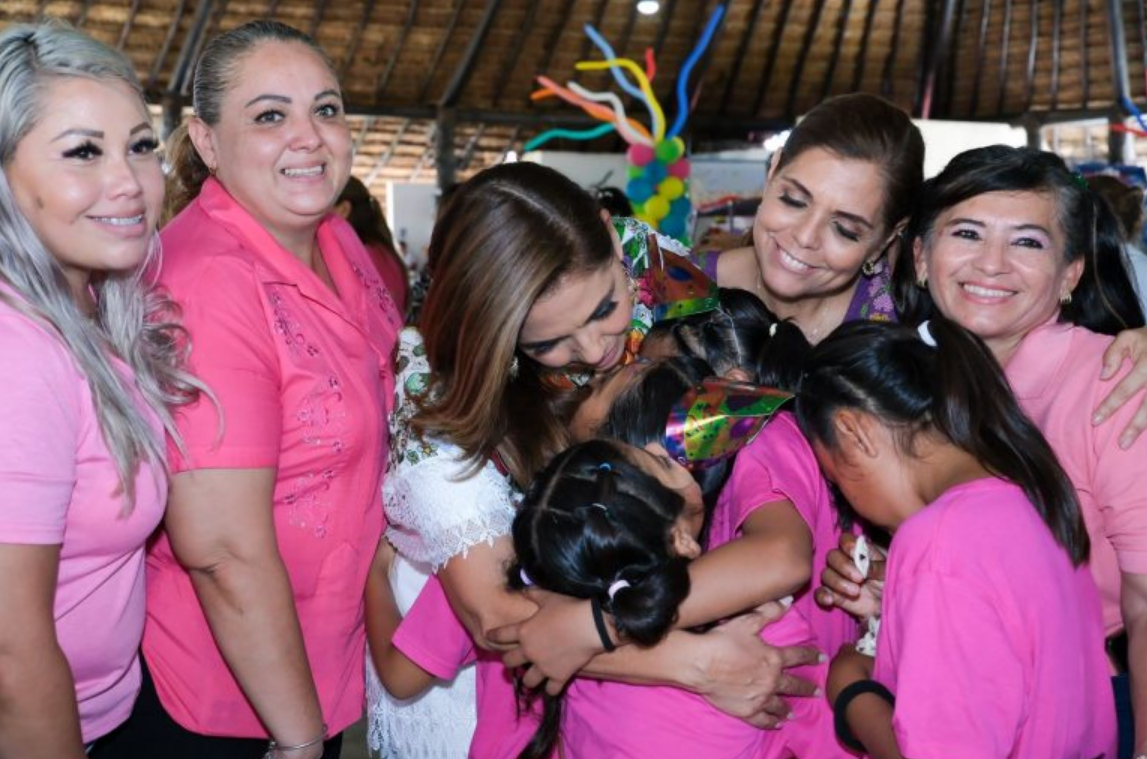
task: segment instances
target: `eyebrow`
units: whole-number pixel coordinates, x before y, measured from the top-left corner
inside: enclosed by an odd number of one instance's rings
[[[63,131],[49,142],[55,142],[70,136],[80,136],[95,139],[104,139],[106,135],[103,131],[99,130],[83,128],[74,128]],[[133,135],[142,130],[152,130],[151,124],[145,121],[137,125],[130,130],[129,135]]]
[[[287,104],[291,104],[293,100],[287,96],[272,94],[263,94],[255,97],[244,105],[245,108],[264,100]],[[340,94],[336,89],[327,89],[315,95],[312,100],[317,101],[330,96],[342,98]]]
[[[616,283],[612,283],[610,290],[599,302],[588,317],[581,326],[585,326],[594,321],[594,316],[601,311],[604,306],[614,298],[616,287]],[[539,348],[556,344],[569,337],[568,335],[563,335],[548,339],[526,343],[521,343],[519,347],[525,350],[536,350]]]
[[[874,224],[863,216],[838,209],[835,209],[834,214],[871,229],[875,229]],[[795,185],[800,192],[810,197],[814,197],[814,194],[805,186],[793,177],[783,177],[783,180]]]
[[[1050,230],[1041,225],[1032,223],[1026,223],[1008,227],[1013,231],[1038,231],[1050,237],[1052,236]],[[950,220],[943,228],[948,228],[960,224],[964,224],[974,226],[980,228],[986,228],[986,223],[976,219],[962,217]]]

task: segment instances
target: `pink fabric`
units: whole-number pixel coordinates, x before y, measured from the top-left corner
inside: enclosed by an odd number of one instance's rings
[[[135,479],[135,507],[127,515],[115,465],[101,433],[88,384],[59,338],[0,300],[0,419],[0,543],[62,546],[53,608],[57,639],[69,663],[75,683],[83,741],[91,741],[111,731],[128,717],[140,686],[138,647],[144,624],[144,543],[161,520],[166,497],[166,478],[143,462]],[[138,393],[135,402],[146,415],[158,439],[163,427]],[[124,377],[132,376],[126,364],[113,362]],[[10,298],[18,298],[1,284],[0,291]]]
[[[1112,635],[1123,628],[1120,606],[1121,573],[1147,574],[1147,437],[1141,437],[1126,451],[1118,447],[1119,436],[1137,410],[1139,403],[1129,403],[1118,411],[1111,420],[1097,427],[1090,423],[1091,412],[1131,367],[1126,363],[1113,381],[1099,381],[1103,353],[1113,339],[1065,324],[1049,323],[1028,334],[1006,368],[1006,374],[1022,407],[1044,434],[1075,486],[1091,542],[1090,565],[1101,595],[1106,633]]]
[[[701,697],[672,687],[638,686],[579,678],[570,686],[565,700],[562,730],[567,757],[656,757],[663,759],[702,757],[774,757],[805,756],[826,759],[850,757],[835,741],[830,707],[823,698],[789,699],[795,716],[778,731],[764,731],[718,711]],[[753,511],[781,498],[791,499],[810,526],[815,542],[835,547],[839,537],[826,487],[810,448],[789,413],[779,413],[738,457],[732,474],[719,499],[711,520],[708,549],[712,550],[737,538],[744,521]],[[775,646],[820,644],[803,604],[798,602],[782,618],[762,631],[762,639]],[[817,683],[823,690],[828,664],[797,669],[794,673]],[[821,614],[822,638],[827,627]]]
[[[397,254],[379,245],[367,246],[367,251],[380,276],[388,291],[389,291],[399,313],[404,313],[406,296],[408,285],[407,272],[401,263]]]
[[[437,577],[431,576],[394,635],[393,645],[416,664],[440,679],[452,680],[460,669],[476,659],[477,727],[469,753],[470,759],[516,759],[537,730],[537,714],[527,711],[519,716],[512,675],[503,665],[499,656],[476,648],[469,634],[453,611]]]
[[[339,294],[335,296],[313,273],[273,240],[214,180],[209,180],[198,198],[163,231],[165,259],[161,280],[179,303],[192,346],[191,369],[213,389],[221,405],[224,426],[220,437],[215,406],[205,399],[176,417],[186,445],[186,457],[169,445],[172,472],[211,468],[277,468],[273,512],[279,550],[285,561],[324,718],[332,732],[340,731],[361,717],[364,691],[363,662],[365,639],[362,597],[367,571],[384,526],[380,485],[387,449],[386,417],[393,398],[392,352],[401,322],[389,296],[354,231],[333,214],[320,224],[317,240]],[[142,647],[164,708],[183,727],[202,734],[264,738],[267,734],[221,657],[188,577],[163,535],[149,555],[148,620]]]
[[[823,697],[789,699],[794,715],[780,730],[761,730],[717,710],[702,697],[672,687],[642,686],[578,678],[569,686],[563,706],[562,739],[566,757],[588,757],[682,759],[706,757],[770,759],[797,756],[821,759],[848,759],[852,756],[835,742],[830,708]],[[775,646],[809,645],[813,636],[808,622],[794,606],[786,615],[763,631],[762,639]],[[824,687],[828,664],[820,664],[791,671]]]
[[[737,455],[731,475],[720,495],[711,523],[709,537],[709,548],[729,542],[739,535],[744,521],[757,509],[782,500],[790,501],[809,527],[813,545],[813,564],[810,584],[795,596],[794,606],[811,624],[814,642],[831,658],[844,642],[854,642],[858,637],[858,625],[852,617],[839,609],[824,610],[815,603],[812,590],[826,565],[828,553],[838,546],[841,533],[830,493],[811,448],[790,413],[782,412],[777,415],[748,446]]]
[[[1115,718],[1095,584],[1085,567],[1074,568],[1020,489],[999,479],[984,479],[953,488],[900,526],[891,542],[874,676],[897,696],[893,724],[902,754],[914,757],[1040,759],[1092,759],[1099,756],[1114,757]]]

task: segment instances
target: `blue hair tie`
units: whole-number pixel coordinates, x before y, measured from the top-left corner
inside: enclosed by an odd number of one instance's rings
[[[599,464],[597,468],[599,471],[610,472],[612,471],[612,466],[608,463],[603,462]]]

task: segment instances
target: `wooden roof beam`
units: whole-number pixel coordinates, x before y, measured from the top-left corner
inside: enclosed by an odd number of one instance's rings
[[[986,52],[986,46],[991,10],[991,0],[982,0],[975,69],[967,115],[974,116],[978,110],[980,90]]]
[[[750,42],[753,38],[753,32],[758,23],[764,0],[754,0],[751,12],[748,18],[745,30],[738,44],[733,64],[721,103],[721,112],[727,112],[737,83],[740,77],[743,64],[748,52]]]
[[[1001,47],[1000,64],[998,74],[998,95],[995,109],[997,113],[1003,112],[1005,105],[1005,96],[1007,88],[1007,69],[1009,54],[1011,32],[1012,6],[1013,0],[1005,0]]]
[[[410,126],[413,120],[407,118],[399,127],[386,151],[380,154],[371,170],[364,181],[367,186],[370,186],[381,171],[389,162],[393,156]]]
[[[186,9],[187,0],[179,0],[178,4],[170,22],[164,42],[150,70],[145,89],[151,90],[156,88],[158,84],[158,78],[178,32],[179,26]]]
[[[416,18],[419,0],[409,0],[409,6],[402,30],[396,42],[392,47],[391,54],[383,71],[379,78],[375,91],[375,97],[376,101],[380,99],[384,93],[399,56],[404,46]]]
[[[755,117],[760,114],[766,94],[769,90],[769,86],[780,48],[782,37],[792,8],[793,0],[784,0],[771,37],[769,50],[752,113]]]
[[[1025,111],[1030,110],[1033,105],[1035,72],[1039,37],[1038,33],[1040,0],[1033,0],[1030,7],[1029,30],[1029,41],[1025,88],[1026,92],[1025,102],[1026,100]]]
[[[856,92],[861,89],[867,61],[871,33],[879,0],[869,0],[862,31],[854,76],[851,85],[851,91]]]
[[[183,40],[171,80],[168,84],[167,91],[186,95],[189,91],[187,85],[192,78],[192,72],[194,64],[202,45],[202,39],[215,4],[216,0],[199,0],[192,26],[187,35]]]
[[[896,52],[898,48],[902,30],[903,11],[905,0],[898,0],[894,11],[893,32],[885,57],[882,68],[880,94],[890,100],[894,98],[894,86],[892,82],[892,76],[894,68]]]
[[[852,0],[842,0],[841,12],[838,17],[837,28],[834,37],[832,50],[829,64],[821,90],[820,100],[826,99],[830,94],[833,80],[838,66],[844,34],[848,24],[852,4]]]
[[[951,37],[956,7],[956,0],[944,0],[936,41],[925,38],[923,42],[924,50],[927,51],[920,101],[920,117],[926,119],[931,117],[931,112],[940,65],[945,56]]]
[[[791,118],[795,116],[794,110],[796,98],[800,88],[800,83],[811,46],[819,25],[821,16],[824,8],[825,0],[816,0],[811,17],[809,21],[802,41],[802,45],[789,85],[784,111],[786,117]]]
[[[142,0],[132,0],[129,10],[116,45],[117,50],[122,52],[132,29],[140,8]]]
[[[1052,53],[1052,65],[1050,90],[1051,98],[1051,110],[1057,110],[1059,94],[1059,77],[1061,45],[1061,35],[1064,0],[1053,0]]]
[[[524,44],[520,43],[513,46],[513,52],[506,57],[491,99],[491,107],[496,108],[520,59]],[[540,2],[530,2],[525,20],[523,21],[521,33],[519,39],[523,40],[527,39],[534,26]]]
[[[479,52],[484,44],[493,23],[502,4],[503,0],[487,0],[483,14],[476,29],[471,34],[467,48],[457,66],[445,91],[439,101],[440,108],[450,108],[455,105],[471,75]]]
[[[418,102],[426,102],[436,73],[456,27],[466,0],[455,0],[454,9],[447,27],[439,41],[431,64],[428,68],[421,87]]]
[[[372,18],[375,4],[375,0],[366,0],[360,20],[353,33],[351,41],[347,48],[339,67],[339,80],[345,80],[348,72],[359,49],[364,31]]]

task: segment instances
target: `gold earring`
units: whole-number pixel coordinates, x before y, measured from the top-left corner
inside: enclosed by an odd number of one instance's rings
[[[1072,293],[1068,292],[1060,298],[1059,302],[1061,306],[1066,306],[1071,304],[1072,300]]]
[[[874,276],[878,273],[878,267],[875,260],[866,260],[862,265],[861,269],[863,276],[870,278]]]
[[[927,289],[927,275],[922,275],[916,280],[916,285],[919,289],[923,290]]]

